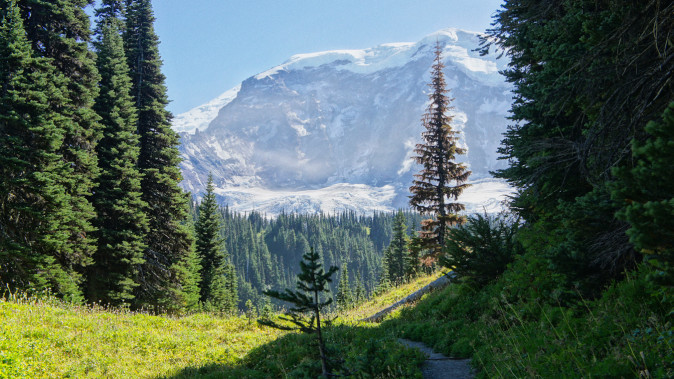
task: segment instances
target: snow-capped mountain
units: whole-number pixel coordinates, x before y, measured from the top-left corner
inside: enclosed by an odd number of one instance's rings
[[[174,127],[182,136],[181,154],[185,189],[199,195],[203,192],[209,172],[213,174],[219,200],[237,210],[257,210],[271,214],[294,211],[306,212],[352,210],[363,212],[406,207],[412,175],[419,171],[412,158],[423,128],[420,119],[428,103],[430,71],[436,42],[443,47],[446,80],[453,99],[453,128],[463,131],[462,144],[468,148],[468,154],[458,158],[469,164],[475,184],[462,199],[471,211],[493,210],[511,189],[504,183],[490,179],[489,171],[503,167],[496,151],[506,127],[506,116],[512,100],[511,89],[498,72],[506,66],[505,60],[473,51],[478,45],[478,33],[446,28],[415,43],[393,43],[362,50],[343,50],[294,55],[285,63],[252,77],[208,103],[175,117]]]

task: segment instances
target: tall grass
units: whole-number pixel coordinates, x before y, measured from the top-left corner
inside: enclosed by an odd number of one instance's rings
[[[321,372],[312,336],[284,332],[250,323],[246,317],[223,317],[206,313],[180,317],[160,316],[120,309],[76,305],[62,301],[48,294],[6,294],[0,301],[0,378],[196,378],[315,378]],[[325,328],[325,336],[332,361],[331,371],[340,375],[377,378],[421,378],[420,364],[426,359],[422,354],[397,343],[397,337],[392,331],[379,328],[374,324],[362,325],[358,320],[387,306],[430,282],[435,277],[425,277],[394,289],[337,318]]]
[[[575,301],[562,303],[552,297],[535,296],[536,290],[523,297],[512,296],[513,278],[507,276],[479,290],[474,290],[465,285],[454,285],[430,295],[414,307],[403,310],[399,318],[385,322],[384,327],[394,330],[405,337],[421,341],[448,355],[473,358],[473,365],[477,367],[481,377],[534,377],[549,378],[611,377],[668,378],[674,377],[674,351],[673,304],[660,296],[646,277],[647,273],[638,272],[604,290],[602,297],[592,300],[583,299],[579,293],[574,294]]]
[[[215,364],[227,366],[234,366],[252,349],[279,337],[282,333],[273,329],[251,325],[242,317],[224,318],[209,314],[200,314],[183,317],[154,316],[141,313],[133,313],[123,309],[107,310],[97,307],[76,306],[48,296],[33,296],[9,294],[0,300],[0,378],[98,377],[117,378],[149,378],[172,375],[188,367],[196,367]]]

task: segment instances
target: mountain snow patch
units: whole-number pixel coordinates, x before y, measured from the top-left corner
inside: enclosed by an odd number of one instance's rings
[[[503,200],[511,191],[507,184],[491,178],[490,172],[505,167],[505,162],[498,160],[497,149],[508,124],[507,116],[512,100],[511,87],[498,72],[508,66],[505,58],[492,54],[482,56],[474,50],[479,46],[480,34],[451,28],[428,35],[418,42],[388,43],[367,49],[318,52],[294,55],[285,63],[245,80],[238,86],[206,104],[176,117],[173,126],[181,135],[183,188],[198,196],[202,195],[209,173],[213,174],[220,203],[241,211],[264,211],[271,215],[281,212],[330,212],[350,210],[362,213],[408,207],[409,188],[420,167],[414,160],[414,150],[424,130],[421,118],[428,104],[430,70],[433,63],[435,44],[439,43],[444,52],[445,75],[452,100],[453,129],[458,132],[459,146],[466,148],[468,153],[455,157],[470,168],[474,185],[462,197],[470,212],[494,211],[501,209]]]

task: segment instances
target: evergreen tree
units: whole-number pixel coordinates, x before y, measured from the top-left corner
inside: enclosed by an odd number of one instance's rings
[[[124,23],[125,11],[124,0],[102,0],[99,8],[95,12],[96,17],[98,20],[94,33],[96,35],[101,36],[103,35],[102,30],[103,26],[109,25],[121,35],[125,29],[125,21]]]
[[[451,100],[447,96],[446,82],[444,78],[441,46],[438,41],[436,46],[435,59],[432,68],[430,86],[433,92],[429,95],[430,103],[422,119],[426,131],[421,134],[425,143],[417,144],[415,151],[418,155],[414,159],[423,166],[421,173],[416,175],[410,190],[412,194],[410,201],[412,207],[423,214],[434,214],[434,219],[424,220],[420,236],[431,250],[432,255],[438,256],[444,246],[447,230],[450,226],[462,223],[465,218],[457,214],[466,208],[463,204],[456,202],[457,198],[467,186],[466,182],[470,173],[463,164],[454,162],[457,154],[465,154],[465,149],[457,147],[457,132],[451,129],[452,117],[447,114],[451,108],[449,104]],[[455,186],[450,185],[452,181],[456,182]]]
[[[196,240],[196,249],[201,259],[201,270],[200,275],[202,280],[200,285],[201,293],[200,299],[205,304],[209,304],[212,309],[227,312],[236,308],[235,292],[236,278],[233,267],[227,264],[223,241],[219,233],[222,226],[222,222],[215,196],[212,175],[209,175],[206,193],[198,209],[199,217],[195,226]]]
[[[95,64],[95,54],[89,49],[90,33],[89,19],[84,9],[91,2],[87,0],[57,0],[48,2],[36,0],[18,0],[17,4],[24,20],[25,31],[35,56],[47,58],[58,73],[63,75],[65,82],[59,89],[67,101],[52,109],[67,120],[62,131],[63,139],[58,151],[63,163],[71,168],[71,172],[59,178],[60,185],[64,186],[68,199],[68,206],[62,211],[59,230],[53,233],[64,233],[68,236],[66,242],[58,247],[58,253],[53,254],[54,265],[62,267],[69,277],[62,280],[71,282],[68,287],[75,286],[79,281],[80,274],[91,261],[91,257],[95,250],[96,242],[92,237],[94,229],[92,222],[95,216],[95,211],[89,199],[98,173],[97,158],[95,152],[95,146],[100,136],[100,126],[97,122],[98,117],[93,110],[94,99],[97,95],[99,77]],[[61,292],[62,285],[56,291]]]
[[[246,317],[248,320],[248,324],[252,324],[252,320],[257,317],[257,310],[253,304],[252,300],[247,300],[245,304],[245,313]]]
[[[366,292],[359,275],[357,275],[355,279],[354,300],[355,303],[358,304],[366,300],[367,296]]]
[[[353,295],[349,284],[348,267],[345,263],[342,267],[336,298],[337,307],[341,310],[347,309],[353,305]]]
[[[238,278],[234,264],[228,263],[225,268],[225,283],[226,295],[223,308],[225,313],[231,314],[235,314],[238,308],[239,299],[238,294]]]
[[[423,242],[417,233],[414,228],[410,237],[408,245],[408,255],[409,263],[408,270],[405,274],[409,277],[415,277],[423,270],[422,259],[423,252],[424,246]]]
[[[405,215],[400,209],[396,215],[393,227],[393,237],[389,246],[388,253],[388,265],[389,274],[393,282],[399,283],[405,279],[407,274],[410,270],[410,262],[408,246],[409,242],[409,239],[407,235],[407,229]]]
[[[494,27],[485,40],[485,51],[494,46],[509,57],[509,66],[503,73],[508,81],[513,84],[514,101],[511,111],[512,124],[508,128],[499,151],[509,163],[508,169],[498,171],[497,175],[520,189],[510,206],[530,225],[519,233],[528,250],[546,259],[551,268],[568,278],[568,284],[590,296],[597,295],[602,285],[620,277],[640,260],[641,254],[635,250],[624,232],[630,225],[614,216],[620,205],[612,200],[608,184],[614,167],[632,168],[633,161],[629,147],[631,140],[643,141],[646,136],[644,128],[648,121],[658,119],[670,101],[674,83],[670,79],[674,64],[674,49],[661,49],[671,45],[673,4],[655,1],[639,2],[624,0],[601,2],[586,0],[554,3],[544,6],[536,0],[506,1],[495,17]]]
[[[87,263],[87,255],[77,259],[71,255],[76,250],[71,243],[71,226],[67,224],[74,213],[70,192],[64,179],[74,174],[72,166],[65,162],[61,153],[67,129],[73,124],[59,112],[70,102],[65,96],[68,80],[53,67],[49,59],[36,57],[27,39],[18,7],[14,0],[1,0],[0,5],[0,228],[0,281],[14,289],[40,289],[52,288],[56,293],[73,300],[81,300],[79,272],[75,271]]]
[[[325,378],[329,376],[327,355],[321,329],[321,311],[332,303],[332,299],[328,298],[325,302],[321,300],[321,294],[329,291],[329,285],[332,275],[339,269],[333,265],[326,273],[321,266],[321,257],[311,248],[310,252],[303,254],[303,259],[300,263],[301,272],[298,274],[297,291],[287,289],[283,292],[273,291],[265,291],[265,295],[293,304],[292,308],[287,311],[285,316],[280,316],[281,320],[291,322],[296,327],[290,327],[267,320],[259,320],[261,324],[284,330],[299,330],[306,333],[316,334],[322,366],[322,374]],[[304,315],[311,314],[308,318]]]
[[[506,269],[507,265],[514,261],[515,257],[523,253],[521,244],[517,241],[516,234],[519,228],[519,222],[506,214],[494,215],[484,215],[476,214],[468,217],[467,222],[449,231],[449,238],[446,247],[446,253],[440,257],[440,264],[450,269],[466,282],[475,287],[479,288],[497,279]]]
[[[146,238],[145,263],[141,268],[141,282],[137,292],[141,304],[169,307],[173,304],[185,303],[179,273],[184,271],[184,264],[192,246],[190,233],[184,224],[188,213],[188,197],[178,186],[182,176],[178,167],[180,159],[177,147],[179,143],[178,135],[170,128],[171,114],[165,109],[168,103],[158,48],[158,39],[153,28],[154,18],[150,0],[127,0],[126,19],[126,29],[124,33],[124,44],[132,82],[132,93],[138,113],[137,132],[140,138],[140,149],[138,163],[143,178],[141,183],[142,198],[147,204],[146,213],[149,219],[149,232]]]
[[[614,170],[618,180],[612,185],[614,199],[624,204],[617,216],[629,222],[630,228],[627,232],[631,243],[646,256],[648,262],[657,269],[654,278],[671,292],[674,281],[674,178],[671,174],[671,165],[674,160],[674,100],[663,113],[661,120],[649,122],[644,130],[651,136],[642,143],[634,140],[632,145],[633,157],[636,163],[632,169],[623,168]]]
[[[138,157],[138,137],[135,132],[136,124],[136,111],[130,94],[131,84],[121,38],[114,17],[105,17],[100,19],[98,28],[101,34],[96,44],[98,69],[101,76],[99,95],[96,100],[94,108],[100,117],[103,128],[103,137],[95,149],[98,153],[100,172],[97,189],[92,198],[97,214],[95,222],[98,247],[94,257],[94,264],[88,271],[88,294],[89,300],[117,305],[130,302],[134,297],[133,291],[138,285],[138,268],[143,262],[143,253],[146,246],[144,242],[148,227],[147,217],[144,212],[146,205],[141,198],[141,176],[136,165]]]
[[[195,248],[191,248],[184,260],[177,265],[176,274],[177,281],[181,284],[181,290],[180,303],[174,304],[176,308],[181,309],[189,313],[201,310],[200,293],[200,286],[201,278],[200,274],[201,268],[201,260]]]
[[[389,270],[389,255],[390,249],[387,249],[384,254],[382,258],[382,270],[375,292],[378,295],[383,293],[387,291],[391,288],[391,282]]]

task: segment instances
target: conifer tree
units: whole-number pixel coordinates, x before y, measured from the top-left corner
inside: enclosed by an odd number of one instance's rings
[[[336,298],[337,307],[341,310],[347,309],[352,306],[353,302],[353,295],[349,284],[348,267],[345,263],[342,267]]]
[[[56,293],[73,300],[81,300],[80,275],[75,269],[86,262],[86,255],[82,260],[68,259],[71,265],[64,265],[63,257],[73,252],[71,241],[71,228],[67,223],[73,213],[71,195],[63,179],[73,175],[73,167],[65,162],[61,153],[67,129],[72,126],[70,121],[59,112],[70,102],[65,96],[67,79],[53,67],[47,58],[36,57],[27,39],[18,7],[14,0],[0,0],[0,235],[0,281],[14,289],[53,289]]]
[[[328,364],[328,359],[321,329],[321,311],[332,303],[332,299],[328,298],[325,302],[321,300],[321,294],[329,291],[329,284],[332,280],[331,276],[339,269],[333,265],[326,273],[322,267],[321,258],[311,247],[310,252],[304,254],[300,263],[301,272],[298,274],[297,291],[287,289],[283,292],[275,291],[264,291],[265,295],[291,303],[294,307],[289,309],[280,319],[292,323],[296,327],[290,327],[268,320],[258,320],[261,324],[284,330],[299,330],[306,333],[316,334],[322,366],[322,376],[329,377]],[[311,315],[307,318],[307,313]]]
[[[200,286],[201,278],[200,274],[201,268],[201,260],[195,248],[191,248],[188,254],[178,266],[177,264],[176,273],[177,282],[181,283],[181,295],[179,299],[179,303],[173,304],[177,309],[181,309],[188,313],[199,311],[201,309],[200,294]]]
[[[190,252],[192,238],[185,225],[188,209],[188,196],[178,186],[182,176],[178,167],[180,159],[177,147],[179,143],[178,135],[170,128],[171,114],[165,109],[168,103],[158,48],[158,39],[153,29],[154,18],[150,0],[126,0],[126,29],[124,33],[124,44],[132,82],[132,93],[138,113],[137,132],[140,138],[140,148],[138,164],[143,178],[141,183],[142,198],[147,204],[146,213],[149,219],[149,232],[146,237],[145,264],[141,265],[140,286],[137,291],[141,303],[156,306],[167,306],[184,303],[180,273],[185,271],[184,265]]]
[[[635,163],[634,167],[615,169],[616,181],[611,185],[613,198],[621,203],[622,207],[617,213],[618,217],[629,222],[631,228],[626,232],[635,248],[644,254],[647,262],[656,268],[656,274],[652,277],[663,286],[663,291],[671,293],[674,280],[674,178],[671,174],[671,165],[674,160],[674,100],[664,111],[660,120],[650,122],[644,127],[650,138],[643,142],[632,140],[632,152]]]
[[[432,255],[437,256],[444,246],[447,229],[452,225],[462,223],[465,218],[457,214],[466,208],[463,204],[456,202],[459,196],[467,186],[466,182],[471,172],[466,170],[465,164],[455,162],[457,154],[465,154],[465,149],[457,146],[457,132],[451,129],[452,117],[447,113],[452,109],[449,104],[453,100],[447,97],[446,83],[444,78],[442,56],[442,49],[438,41],[436,46],[434,63],[432,67],[430,88],[433,90],[429,96],[430,103],[422,119],[423,124],[426,130],[422,133],[423,143],[417,145],[415,151],[417,155],[414,160],[423,166],[421,172],[416,175],[410,190],[412,194],[410,201],[412,207],[423,214],[434,215],[433,219],[424,220],[420,236],[431,250]],[[452,186],[452,181],[457,184]]]
[[[60,184],[64,186],[68,199],[69,206],[63,210],[58,233],[66,233],[67,241],[58,248],[58,253],[54,255],[54,264],[62,267],[77,283],[79,275],[73,274],[82,272],[86,266],[90,264],[96,241],[92,236],[94,229],[92,221],[95,216],[95,211],[89,197],[93,190],[98,173],[97,158],[95,152],[95,146],[100,136],[100,126],[97,121],[98,117],[93,110],[94,99],[97,95],[99,76],[96,68],[94,54],[89,48],[90,34],[89,19],[84,9],[91,2],[87,0],[57,0],[48,2],[35,0],[18,0],[17,4],[21,12],[27,37],[30,42],[35,56],[48,58],[58,74],[62,74],[66,82],[60,89],[67,101],[52,110],[68,120],[63,129],[63,142],[60,146],[58,152],[64,164],[72,168],[71,173],[60,178]],[[64,278],[65,282],[71,278]]]
[[[232,291],[235,291],[236,276],[233,272],[233,267],[227,265],[223,242],[219,232],[222,227],[222,221],[215,196],[212,174],[209,176],[206,193],[198,209],[198,219],[195,226],[196,240],[196,249],[201,261],[201,282],[200,286],[201,294],[200,298],[202,303],[207,304],[213,309],[219,311],[230,311],[236,304]]]
[[[94,106],[103,126],[103,136],[96,148],[98,153],[100,173],[97,189],[92,197],[97,213],[95,222],[98,247],[94,257],[94,264],[88,271],[88,295],[90,301],[116,305],[129,302],[134,298],[133,289],[138,286],[138,267],[143,263],[144,241],[149,226],[145,212],[146,205],[141,198],[141,176],[136,164],[139,151],[136,130],[136,110],[130,95],[131,85],[121,37],[117,28],[120,23],[115,17],[109,16],[100,18],[98,29],[101,33],[96,44],[98,69],[101,76],[100,91]]]
[[[224,303],[223,311],[229,314],[233,314],[237,313],[239,300],[238,293],[238,278],[235,267],[232,263],[227,263],[225,269],[225,281],[226,297]]]
[[[389,269],[389,252],[391,249],[387,248],[382,259],[382,271],[376,288],[375,293],[379,295],[385,292],[391,288],[391,283]]]
[[[96,17],[98,20],[93,34],[100,36],[102,35],[102,27],[109,24],[122,36],[125,29],[125,23],[124,19],[125,15],[125,11],[124,0],[102,0],[99,8],[95,12]]]
[[[415,228],[412,229],[412,234],[409,239],[408,245],[408,249],[409,255],[408,254],[409,263],[406,274],[409,277],[414,277],[418,275],[423,269],[422,264],[422,257],[424,246],[423,242],[416,232]]]
[[[246,317],[248,320],[248,324],[252,324],[252,320],[257,317],[257,313],[258,313],[256,308],[253,304],[253,303],[250,299],[246,301],[245,306],[245,313]]]
[[[407,233],[407,227],[404,213],[400,209],[395,216],[393,228],[393,237],[389,246],[388,255],[389,274],[394,282],[398,283],[405,279],[406,273],[410,271],[410,261],[408,248],[409,240]]]
[[[366,300],[367,297],[366,292],[359,275],[356,275],[355,279],[354,300],[355,304],[358,304]]]

